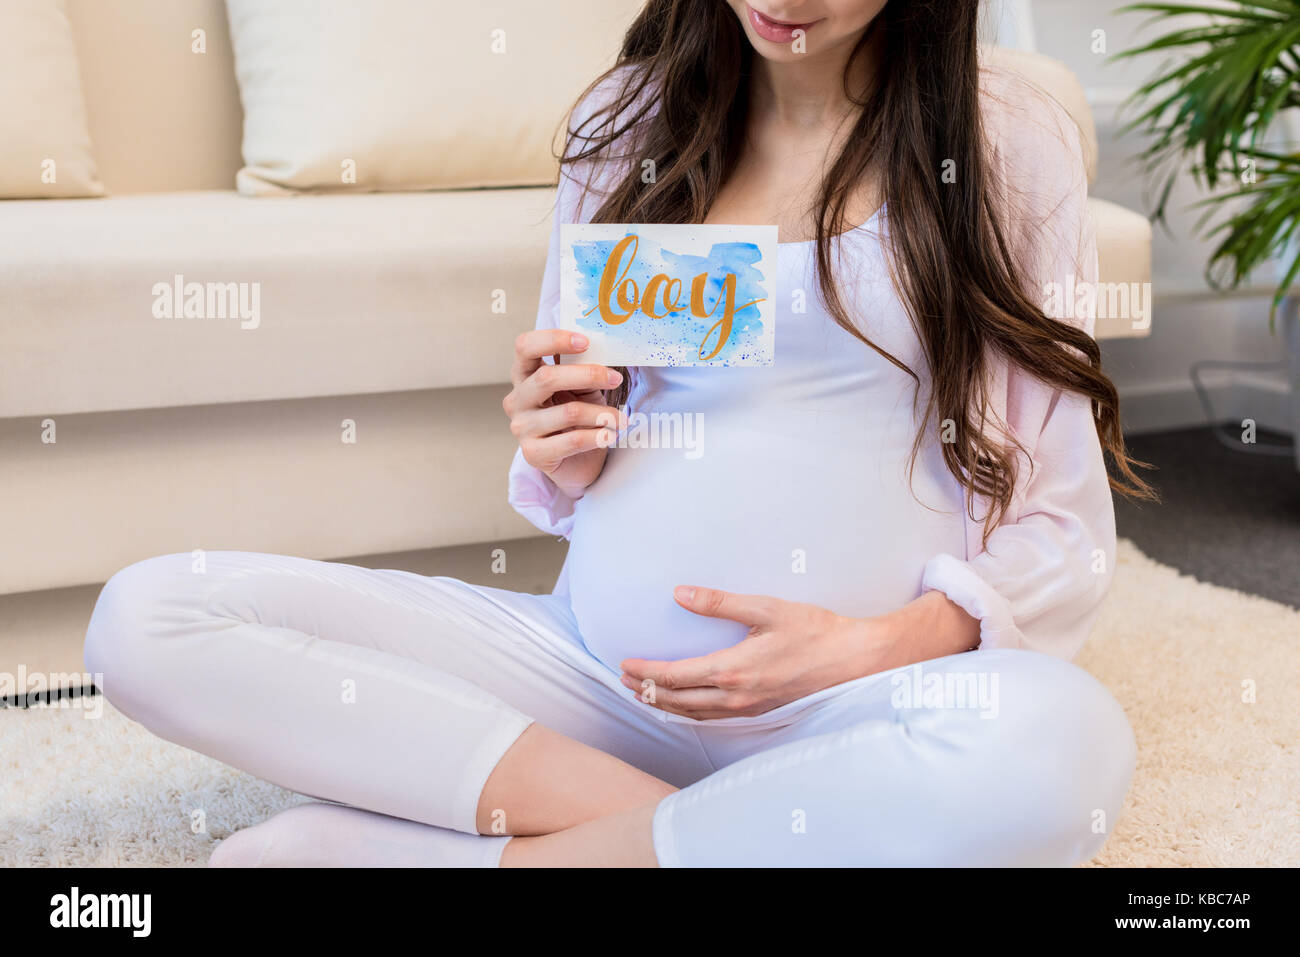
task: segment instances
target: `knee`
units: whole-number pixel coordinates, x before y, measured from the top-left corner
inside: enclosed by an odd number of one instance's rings
[[[1078,864],[1097,854],[1118,819],[1136,768],[1136,741],[1125,713],[1110,691],[1090,674],[1069,662],[1032,652],[1012,652],[1003,668],[1002,706],[1012,726],[1003,741],[1009,750],[1008,763],[1020,769],[1019,800],[1022,826],[1032,829],[1051,863]]]
[[[170,623],[175,623],[179,604],[183,602],[189,567],[189,554],[173,554],[146,559],[126,567],[111,577],[99,595],[88,626],[83,653],[86,668],[100,692],[118,709],[135,718],[159,684],[177,678],[167,674],[166,658],[159,650]]]

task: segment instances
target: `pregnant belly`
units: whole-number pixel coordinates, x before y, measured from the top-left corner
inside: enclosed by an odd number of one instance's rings
[[[578,504],[568,560],[568,582],[574,614],[588,649],[614,671],[629,657],[671,660],[708,654],[741,641],[749,629],[740,623],[694,615],[675,604],[672,591],[676,585],[694,585],[816,604],[844,615],[865,616],[891,611],[918,595],[924,563],[939,551],[964,556],[964,534],[956,485],[918,465],[914,481],[924,507],[908,489],[906,457],[879,455],[862,442],[828,457],[825,444],[729,429],[713,431],[705,455],[691,461],[678,449],[624,449],[612,451],[603,474]]]

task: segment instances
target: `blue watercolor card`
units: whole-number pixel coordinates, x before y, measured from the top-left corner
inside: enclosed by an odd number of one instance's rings
[[[649,224],[561,224],[561,328],[585,334],[592,344],[581,356],[564,356],[564,361],[620,366],[771,366],[774,360],[777,245],[777,226]]]

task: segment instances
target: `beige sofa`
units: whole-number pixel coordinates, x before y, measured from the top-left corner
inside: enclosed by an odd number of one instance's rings
[[[0,670],[80,671],[80,640],[98,585],[120,567],[155,553],[236,547],[332,559],[356,557],[528,589],[548,588],[561,547],[537,534],[505,504],[505,471],[514,446],[499,408],[513,337],[532,324],[546,247],[552,190],[539,188],[249,199],[232,191],[240,154],[241,109],[221,0],[69,0],[95,154],[109,197],[101,199],[0,201]],[[247,334],[222,323],[160,321],[149,312],[150,288],[179,274],[199,281],[259,278],[280,320]],[[1142,282],[1148,277],[1150,233],[1142,216],[1097,202],[1104,281]],[[1076,81],[1053,60],[1009,55],[1071,109],[1093,144],[1092,121]],[[207,30],[207,52],[197,70],[186,39],[197,26]],[[492,575],[492,550],[509,541],[507,575]],[[1123,323],[1098,330],[1101,336],[1139,332]],[[355,423],[356,443],[341,442],[344,419]],[[57,442],[40,440],[52,421]],[[504,290],[506,312],[491,308]]]

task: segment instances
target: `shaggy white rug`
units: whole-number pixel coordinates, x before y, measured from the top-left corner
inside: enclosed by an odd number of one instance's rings
[[[1095,635],[1079,662],[1111,688],[1125,708],[1136,731],[1140,755],[1138,773],[1118,828],[1094,864],[1106,866],[1300,865],[1300,613],[1273,602],[1196,581],[1150,560],[1125,541],[1121,545],[1117,578]],[[108,707],[99,720],[85,720],[78,710],[0,710],[0,865],[191,865],[204,863],[219,839],[306,799],[154,737]]]

